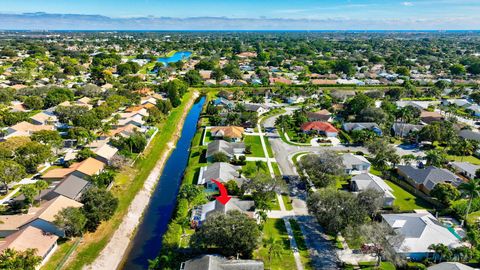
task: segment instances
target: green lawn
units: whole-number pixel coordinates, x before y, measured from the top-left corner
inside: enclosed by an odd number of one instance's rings
[[[275,199],[270,202],[271,211],[272,210],[281,210],[279,202],[276,196],[275,195]]]
[[[282,197],[285,207],[287,211],[293,210],[293,207],[291,202],[291,198],[287,195],[282,195]]]
[[[212,141],[213,140],[212,137],[211,131],[207,130],[209,131],[206,131],[205,135],[205,139],[204,140],[205,144],[206,144]]]
[[[467,162],[469,162],[476,165],[480,165],[480,159],[477,158],[473,156],[458,156],[448,155],[447,158],[450,161]]]
[[[245,145],[249,145],[251,148],[251,154],[247,154],[247,156],[256,157],[265,157],[265,155],[262,146],[260,136],[253,136],[247,135],[246,137],[245,135],[244,141]]]
[[[470,224],[476,224],[480,219],[480,211],[475,211],[477,212],[473,212],[468,215],[468,220],[466,221]]]
[[[393,190],[393,194],[395,197],[394,205],[398,207],[400,211],[411,211],[417,209],[433,209],[432,205],[424,200],[405,190],[391,181],[385,180],[385,181]]]
[[[128,166],[124,168],[117,174],[112,192],[119,200],[118,208],[111,219],[101,224],[94,233],[87,233],[82,242],[72,256],[65,268],[66,269],[80,270],[86,265],[92,263],[107,244],[109,240],[122,221],[125,214],[127,214],[128,208],[132,200],[141,189],[145,181],[158,160],[167,149],[167,144],[175,133],[182,118],[183,112],[188,101],[193,99],[193,90],[184,95],[182,104],[171,112],[167,119],[158,125],[159,132],[141,158],[138,159],[133,168]],[[48,262],[42,269],[50,269],[56,262]],[[61,253],[65,254],[65,249],[60,245],[57,253]]]
[[[275,162],[271,162],[271,164],[273,168],[274,173],[276,176],[280,176],[282,175],[279,168],[278,164]]]
[[[295,263],[292,250],[290,248],[290,243],[283,219],[268,219],[264,225],[263,232],[263,239],[266,240],[272,237],[276,240],[281,241],[283,248],[281,256],[277,257],[272,256],[269,262],[268,255],[268,246],[264,246],[263,243],[259,249],[254,252],[254,257],[263,261],[265,265],[265,269],[277,270],[290,269],[296,269]]]
[[[299,225],[295,219],[289,219],[293,232],[295,240],[297,244],[298,250],[301,257],[302,265],[303,265],[305,269],[313,269],[311,265],[311,262],[309,254],[308,249],[305,242],[305,238],[301,230]]]
[[[270,144],[268,138],[264,137],[264,139],[267,151],[269,157],[272,158],[274,157],[274,154]]]

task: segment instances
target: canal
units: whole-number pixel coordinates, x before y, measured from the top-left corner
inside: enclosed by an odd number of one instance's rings
[[[154,259],[159,253],[161,249],[162,238],[166,230],[176,205],[176,198],[188,160],[189,156],[191,142],[196,132],[197,124],[206,97],[202,97],[193,105],[185,120],[181,134],[176,146],[164,167],[163,171],[148,207],[145,211],[141,224],[137,227],[137,232],[133,240],[124,264],[122,269],[129,270],[133,270],[148,269],[148,260]]]

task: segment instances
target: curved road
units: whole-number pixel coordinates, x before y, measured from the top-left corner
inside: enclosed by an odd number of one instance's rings
[[[293,214],[290,218],[295,218],[299,225],[305,238],[306,244],[309,250],[313,269],[340,269],[337,265],[338,260],[336,255],[336,251],[331,241],[328,240],[322,229],[314,217],[308,214],[306,202],[306,192],[300,191],[290,185],[290,194],[293,200]],[[282,141],[274,127],[275,119],[279,116],[274,116],[265,119],[263,125],[266,131],[265,135],[269,142],[275,155],[275,158],[283,175],[293,178],[298,176],[296,169],[291,160],[292,156],[300,152],[314,152],[316,153],[324,151],[366,151],[366,148],[356,147],[335,146],[329,147],[297,146],[288,144]],[[286,114],[290,114],[297,108],[287,107]]]

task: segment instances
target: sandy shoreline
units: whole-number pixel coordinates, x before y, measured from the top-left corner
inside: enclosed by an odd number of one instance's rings
[[[129,246],[135,230],[140,223],[143,213],[149,204],[153,191],[160,178],[163,168],[175,145],[179,138],[182,131],[184,121],[192,106],[199,94],[198,92],[195,92],[192,98],[187,105],[183,113],[182,118],[175,133],[169,143],[167,143],[167,151],[164,152],[149,175],[145,182],[143,187],[136,195],[129,207],[128,212],[124,217],[121,223],[108,243],[93,263],[84,267],[83,269],[108,270],[117,269],[122,261],[125,254]]]

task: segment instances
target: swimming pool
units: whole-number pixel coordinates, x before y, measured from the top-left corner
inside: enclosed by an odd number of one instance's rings
[[[160,62],[164,64],[164,65],[168,65],[170,63],[175,63],[182,60],[187,59],[191,56],[192,52],[185,51],[181,51],[179,52],[175,52],[172,56],[168,57],[161,57],[157,59],[157,62]]]

